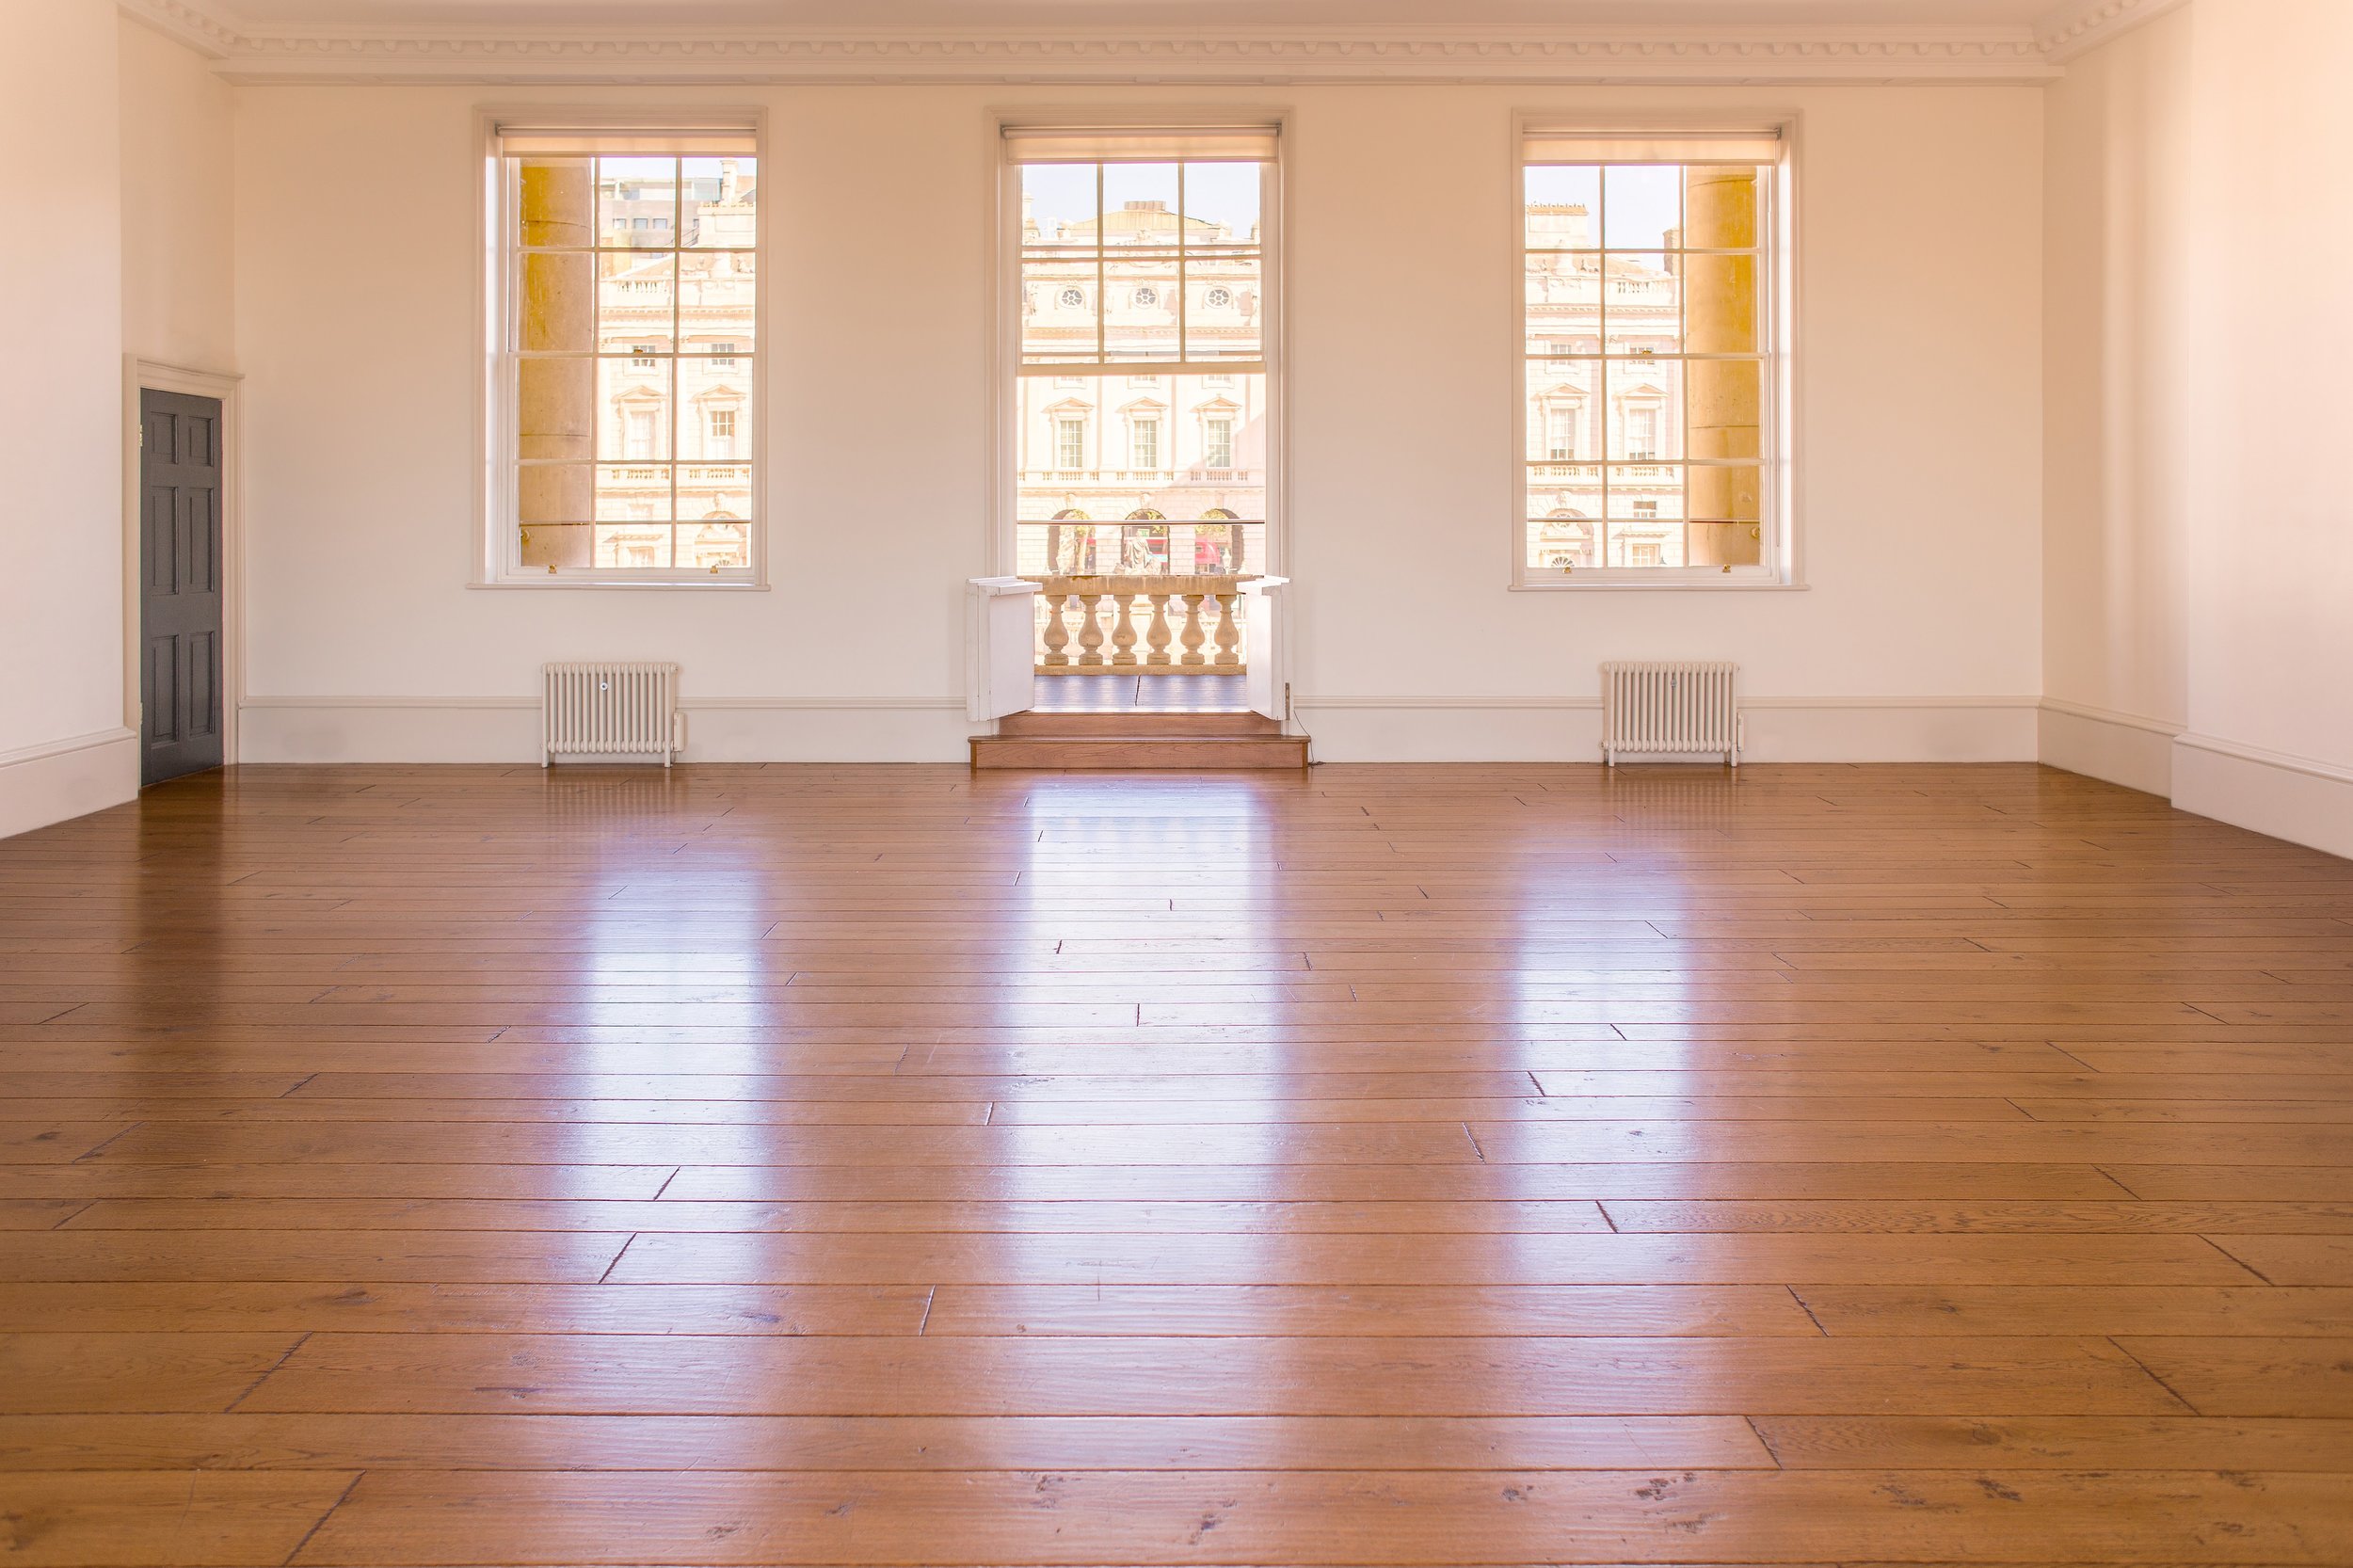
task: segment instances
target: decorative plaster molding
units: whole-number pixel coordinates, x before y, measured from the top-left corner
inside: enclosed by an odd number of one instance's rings
[[[2189,0],[2074,0],[2043,16],[2035,26],[2037,46],[2052,64],[2062,63],[2185,4]]]
[[[1238,27],[1215,33],[1124,30],[1081,37],[1051,29],[518,28],[411,31],[379,27],[283,32],[245,24],[209,0],[118,0],[123,11],[216,57],[223,76],[251,82],[757,83],[824,81],[1250,83],[1507,80],[1535,84],[1983,79],[2044,80],[2055,74],[2036,40],[2022,30],[1973,27],[1501,27],[1488,26]]]

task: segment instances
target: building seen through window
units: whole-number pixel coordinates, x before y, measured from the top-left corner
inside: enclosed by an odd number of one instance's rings
[[[751,564],[758,355],[758,165],[744,136],[742,151],[642,152],[648,136],[581,135],[571,146],[550,134],[511,137],[500,164],[506,240],[503,425],[511,442],[510,543],[505,568],[526,574],[634,573],[744,576]]]

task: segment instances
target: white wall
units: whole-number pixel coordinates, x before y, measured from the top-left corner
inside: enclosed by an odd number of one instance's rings
[[[1756,757],[2032,757],[2040,672],[2040,94],[2024,85],[1936,85],[1671,90],[1371,87],[1172,90],[1150,100],[1289,107],[1291,562],[1298,590],[1291,680],[1321,758],[1593,756],[1597,662],[1656,654],[1736,656],[1746,667]],[[960,757],[961,580],[988,568],[988,108],[1138,99],[1141,91],[943,87],[703,89],[769,109],[762,186],[775,247],[768,362],[772,592],[470,589],[475,105],[530,94],[474,88],[241,88],[236,219],[238,356],[248,379],[249,626],[247,760],[530,758],[535,666],[553,658],[661,656],[685,664],[696,757]],[[1508,593],[1513,303],[1510,111],[1675,106],[1801,112],[1805,592]],[[549,98],[674,103],[680,94],[573,88]]]
[[[2353,361],[2353,304],[2330,258],[2353,251],[2339,133],[2342,61],[2353,56],[2353,10],[2339,0],[2199,0],[2073,61],[2052,97],[2049,165],[2051,257],[2048,691],[2043,757],[2057,763],[2170,793],[2181,808],[2347,855],[2353,852],[2353,505],[2337,470],[2353,412],[2343,366]]]
[[[2172,739],[2187,723],[2190,476],[2195,449],[2188,335],[2197,303],[2186,280],[2197,216],[2187,186],[2192,10],[2183,8],[2071,62],[2064,79],[2046,89],[2045,248],[2044,666],[2043,760],[2154,792],[2169,793]]]
[[[13,0],[0,10],[0,147],[6,147],[6,207],[15,217],[0,233],[0,273],[14,309],[8,352],[12,373],[0,377],[0,472],[8,475],[0,517],[0,667],[20,673],[0,683],[0,836],[127,799],[136,786],[136,744],[123,728],[121,617],[121,314],[117,124],[117,25],[112,8],[76,0]]]
[[[124,19],[118,21],[121,136],[122,312],[124,349],[144,360],[199,370],[229,373],[234,367],[232,91],[202,56],[144,26]]]

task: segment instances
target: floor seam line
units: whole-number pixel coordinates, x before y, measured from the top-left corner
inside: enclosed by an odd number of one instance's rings
[[[281,1561],[280,1568],[289,1568],[323,1527],[347,1500],[367,1473],[364,1468],[355,1473],[344,1488],[304,1533]]]

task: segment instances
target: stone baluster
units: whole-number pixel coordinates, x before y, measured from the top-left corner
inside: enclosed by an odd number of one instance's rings
[[[1079,635],[1081,650],[1076,663],[1080,667],[1103,667],[1107,663],[1101,651],[1105,637],[1097,614],[1102,593],[1081,591],[1076,595],[1082,611]]]
[[[1171,632],[1166,616],[1166,608],[1170,595],[1164,592],[1155,592],[1148,595],[1151,607],[1150,618],[1145,633],[1147,650],[1144,662],[1148,668],[1167,668],[1172,663],[1168,651],[1171,640]]]
[[[1241,668],[1241,660],[1239,650],[1240,632],[1236,617],[1239,593],[1225,590],[1214,595],[1220,610],[1220,616],[1214,634],[1216,652],[1211,664],[1212,669],[1225,670]]]
[[[1044,652],[1040,664],[1046,667],[1068,666],[1072,660],[1066,650],[1071,636],[1064,617],[1069,595],[1057,592],[1048,592],[1043,596],[1047,616],[1042,633]]]
[[[1181,667],[1195,667],[1203,665],[1206,661],[1201,650],[1208,639],[1203,624],[1202,614],[1206,594],[1199,592],[1188,592],[1181,596],[1184,606],[1184,616],[1179,640],[1183,651],[1176,662]]]
[[[1132,667],[1138,663],[1134,648],[1139,637],[1131,617],[1137,595],[1126,590],[1112,592],[1112,641],[1114,650],[1110,661],[1112,665],[1118,667]]]

